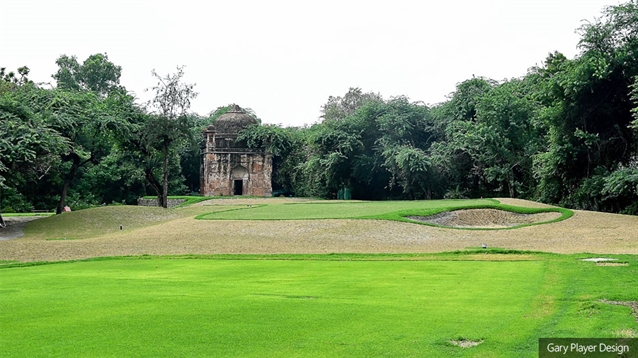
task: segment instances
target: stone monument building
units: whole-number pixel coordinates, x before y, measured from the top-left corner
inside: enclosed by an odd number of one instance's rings
[[[234,104],[231,110],[217,118],[213,125],[208,126],[203,132],[205,142],[201,166],[201,194],[207,196],[231,196],[235,195],[272,196],[272,155],[262,150],[249,149],[244,142],[235,140],[239,131],[253,124],[258,123],[256,119],[249,115],[238,106]]]

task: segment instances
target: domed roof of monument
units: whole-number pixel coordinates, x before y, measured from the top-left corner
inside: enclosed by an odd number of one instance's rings
[[[258,122],[255,118],[248,114],[244,111],[237,105],[233,105],[233,107],[227,112],[220,116],[215,120],[214,125],[217,133],[236,133],[245,128],[249,126]]]

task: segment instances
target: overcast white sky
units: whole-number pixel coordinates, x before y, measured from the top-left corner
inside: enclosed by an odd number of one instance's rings
[[[113,0],[105,1],[83,0],[0,0],[0,66],[12,71],[26,64],[31,70],[30,78],[37,82],[52,82],[51,75],[57,71],[55,61],[61,54],[76,55],[80,63],[93,53],[107,53],[112,62],[122,67],[121,83],[143,101],[150,95],[143,90],[155,84],[150,72],[155,69],[161,74],[174,73],[176,65],[185,65],[186,82],[195,83],[199,96],[193,103],[191,110],[203,115],[222,105],[233,103],[253,109],[263,122],[297,126],[317,122],[321,106],[331,96],[343,96],[350,86],[381,93],[385,98],[401,95],[430,104],[442,102],[458,83],[476,75],[500,80],[523,76],[528,68],[542,62],[550,52],[559,51],[572,59],[578,52],[576,31],[583,21],[599,17],[604,6],[622,3],[614,0],[489,0],[335,1],[295,1]]]

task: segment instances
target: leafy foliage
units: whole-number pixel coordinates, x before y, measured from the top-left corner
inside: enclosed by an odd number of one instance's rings
[[[58,71],[52,76],[57,82],[57,88],[72,91],[89,91],[103,97],[114,91],[121,90],[119,82],[121,75],[121,67],[117,66],[110,62],[106,53],[104,54],[95,54],[90,56],[80,65],[75,56],[62,55],[55,61],[59,67]]]
[[[161,194],[156,187],[162,208],[167,208],[167,198],[169,190],[169,152],[175,144],[192,134],[190,130],[187,112],[190,107],[191,100],[197,97],[198,93],[194,91],[194,84],[188,84],[181,82],[184,75],[183,67],[177,67],[177,72],[163,77],[159,75],[153,70],[152,74],[159,82],[151,89],[155,94],[153,99],[146,105],[153,112],[146,124],[142,133],[142,141],[147,149],[157,146],[161,148],[163,162],[162,169],[163,173],[161,187]]]
[[[326,121],[336,120],[340,120],[354,114],[358,108],[369,102],[378,102],[382,101],[382,97],[380,94],[371,92],[367,93],[362,92],[361,88],[353,88],[351,87],[343,97],[338,96],[336,97],[330,96],[327,103],[322,106],[322,113],[321,117]]]
[[[273,155],[273,188],[300,195],[333,198],[347,188],[355,199],[423,199],[509,196],[532,199],[574,208],[630,213],[638,213],[638,192],[636,176],[638,154],[638,1],[631,1],[603,9],[602,16],[579,27],[581,53],[572,60],[557,52],[550,53],[540,66],[533,67],[521,78],[499,81],[479,76],[460,82],[445,102],[430,107],[402,96],[385,99],[379,94],[352,87],[343,96],[330,96],[321,108],[323,122],[301,128],[285,128],[275,125],[254,125],[242,131],[237,138],[251,148],[261,148]],[[151,71],[158,84],[151,89],[155,97],[144,106],[137,105],[119,82],[122,69],[108,60],[107,54],[93,54],[80,64],[75,56],[62,55],[57,59],[56,88],[46,89],[29,81],[29,67],[21,67],[15,72],[0,69],[0,208],[24,211],[57,205],[59,211],[68,201],[83,206],[117,202],[133,203],[137,196],[155,192],[163,204],[167,195],[199,191],[201,132],[232,106],[221,106],[205,116],[189,113],[190,103],[197,95],[192,84],[183,83],[184,67],[178,67],[176,73],[163,76]],[[251,109],[244,110],[262,123]]]

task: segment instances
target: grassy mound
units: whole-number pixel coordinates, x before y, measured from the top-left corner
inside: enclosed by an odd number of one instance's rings
[[[28,224],[25,230],[25,237],[32,238],[58,239],[71,238],[92,238],[125,230],[130,231],[161,224],[185,217],[191,217],[205,211],[226,210],[232,209],[234,206],[220,207],[209,207],[205,209],[196,207],[188,207],[177,209],[166,209],[158,207],[132,206],[118,206],[100,207],[71,212],[36,220]]]

